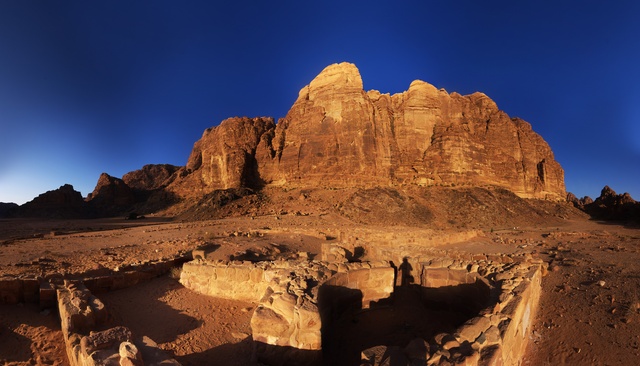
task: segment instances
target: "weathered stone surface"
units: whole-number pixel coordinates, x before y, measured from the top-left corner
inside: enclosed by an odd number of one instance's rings
[[[565,198],[563,172],[545,141],[532,131],[529,124],[519,119],[512,119],[498,109],[495,103],[481,92],[466,96],[439,90],[424,81],[414,81],[406,92],[391,96],[374,91],[366,93],[362,90],[362,81],[356,66],[343,63],[327,67],[303,90],[287,115],[278,125],[274,140],[281,143],[275,148],[279,163],[274,176],[266,170],[263,177],[267,180],[329,185],[394,184],[468,184],[479,185],[492,184],[505,187],[522,196]]]
[[[251,320],[252,331],[254,340],[268,344],[308,350],[321,350],[321,319],[315,299],[305,292],[294,282],[282,282],[278,280],[272,282],[269,289],[256,309]]]
[[[178,178],[169,188],[180,195],[195,196],[210,192],[216,189],[239,188],[244,187],[253,188],[260,187],[263,183],[258,167],[256,152],[259,144],[266,139],[265,144],[270,145],[269,134],[275,127],[274,118],[230,118],[223,121],[219,126],[207,129],[200,140],[195,143],[184,172],[184,177]]]
[[[147,337],[143,337],[138,346],[133,343],[131,330],[123,326],[117,326],[105,329],[108,319],[106,309],[101,301],[94,296],[82,283],[65,281],[64,285],[57,289],[58,299],[58,305],[61,321],[61,328],[65,342],[69,364],[73,366],[92,366],[105,365],[138,366],[144,365],[142,353],[147,359],[147,365],[180,365],[169,357],[157,348],[157,344]]]
[[[168,164],[148,164],[137,170],[124,174],[122,179],[131,189],[143,191],[150,191],[166,187],[176,176],[176,173],[181,167]]]
[[[58,304],[62,326],[63,333],[75,333],[88,331],[94,328],[97,324],[101,324],[107,317],[106,310],[101,301],[94,296],[81,284],[66,282],[64,287],[57,290]]]
[[[90,335],[86,336],[81,339],[81,351],[89,355],[98,350],[121,347],[121,343],[130,342],[132,338],[131,331],[125,327],[119,326],[102,331],[94,332],[90,332]]]
[[[257,266],[222,265],[218,266],[211,265],[204,261],[194,261],[183,264],[183,269],[181,273],[180,282],[186,287],[203,294],[230,299],[257,302],[262,298],[269,284],[274,271],[266,270]]]
[[[119,348],[120,366],[144,366],[140,352],[134,344],[130,342],[121,342]]]

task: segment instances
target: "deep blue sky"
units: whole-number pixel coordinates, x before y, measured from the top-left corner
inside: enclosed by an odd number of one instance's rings
[[[0,5],[0,202],[23,202],[68,182],[85,195],[93,190],[101,171],[117,177],[150,163],[185,164],[194,143],[205,129],[233,116],[284,116],[298,95],[298,91],[330,63],[348,61],[358,65],[366,88],[393,93],[404,91],[417,78],[462,95],[482,90],[510,115],[525,118],[550,145],[564,169],[568,192],[596,197],[605,183],[640,200],[640,1],[426,1],[230,1],[226,3],[211,1],[59,1],[1,0]]]

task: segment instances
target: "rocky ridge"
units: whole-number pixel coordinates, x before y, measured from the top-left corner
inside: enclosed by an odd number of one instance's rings
[[[523,198],[565,200],[564,173],[547,143],[523,120],[509,117],[486,95],[479,93],[463,96],[457,93],[450,93],[419,80],[412,82],[407,91],[392,95],[373,90],[365,92],[360,74],[355,65],[347,63],[329,65],[302,90],[287,115],[276,123],[272,117],[237,117],[226,119],[218,126],[207,129],[195,144],[184,168],[166,164],[145,165],[142,169],[127,173],[121,179],[102,173],[94,191],[87,198],[92,216],[112,216],[131,212],[152,213],[182,202],[174,211],[177,215],[216,191],[234,189],[260,190],[267,186],[288,189],[315,188],[328,189],[392,187],[396,189],[408,189],[412,187],[495,187],[508,190]],[[18,210],[21,216],[34,210]],[[84,205],[76,202],[70,205],[77,208]]]
[[[80,192],[74,190],[73,186],[66,184],[57,189],[46,192],[26,203],[17,207],[10,212],[10,216],[21,217],[72,218],[85,218],[91,216],[89,208],[85,202]]]
[[[574,206],[586,212],[594,218],[604,220],[629,221],[640,223],[640,202],[634,200],[629,193],[618,194],[607,185],[601,191],[600,196],[594,201],[591,197],[587,196],[579,199],[571,193],[568,194],[567,201],[571,202]]]
[[[547,143],[524,120],[508,117],[487,95],[476,93],[466,96],[447,92],[422,81],[414,81],[406,92],[391,95],[372,90],[365,93],[358,69],[353,64],[342,63],[329,66],[300,91],[298,98],[286,116],[275,125],[272,118],[232,118],[224,121],[217,127],[207,130],[195,145],[187,164],[184,178],[175,180],[168,188],[181,196],[197,195],[217,189],[246,187],[257,188],[263,185],[295,187],[362,187],[419,185],[424,186],[442,185],[499,186],[510,190],[524,198],[564,199],[565,195],[564,174]]]

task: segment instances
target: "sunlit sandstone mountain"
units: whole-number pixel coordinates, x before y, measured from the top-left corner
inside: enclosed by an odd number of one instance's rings
[[[216,127],[209,128],[195,144],[185,167],[166,165],[149,165],[124,175],[121,180],[102,173],[93,193],[84,200],[68,185],[11,211],[18,216],[100,217],[133,212],[151,213],[185,201],[175,214],[215,191],[225,189],[259,189],[265,186],[281,186],[289,188],[394,188],[428,186],[483,187],[492,186],[507,189],[520,197],[564,200],[566,196],[562,167],[556,162],[548,144],[523,120],[509,117],[486,95],[478,93],[465,96],[440,90],[423,81],[413,81],[406,92],[391,95],[372,90],[365,93],[359,71],[352,63],[329,65],[302,90],[287,115],[276,124],[273,118],[229,118]]]
[[[510,190],[523,198],[562,199],[566,196],[563,171],[546,142],[523,120],[509,117],[486,95],[479,93],[463,96],[454,92],[450,94],[423,81],[413,81],[406,92],[391,95],[372,90],[365,93],[359,71],[352,63],[331,64],[299,92],[298,98],[286,116],[275,125],[273,118],[230,118],[213,128],[206,130],[201,139],[196,142],[186,167],[167,188],[180,196],[196,196],[217,189],[279,185],[291,187],[363,187],[417,185],[499,186]]]

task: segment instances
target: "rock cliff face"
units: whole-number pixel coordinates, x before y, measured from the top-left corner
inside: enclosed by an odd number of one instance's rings
[[[423,81],[414,81],[406,92],[390,95],[373,90],[365,93],[359,72],[353,64],[343,63],[329,66],[300,91],[298,98],[286,116],[275,125],[270,118],[234,118],[226,120],[219,126],[208,130],[195,145],[183,177],[172,184],[172,189],[182,196],[205,193],[217,189],[260,186],[265,184],[290,186],[359,187],[415,185],[467,185],[474,186],[493,185],[507,188],[522,197],[564,199],[566,195],[562,167],[556,162],[548,144],[523,120],[509,117],[486,95],[478,93],[465,96],[440,90]]]
[[[102,173],[98,180],[93,192],[89,194],[86,200],[90,205],[93,208],[102,215],[108,216],[118,214],[125,211],[135,203],[135,197],[133,192],[129,186],[121,179],[113,177],[106,173]]]
[[[169,184],[175,178],[175,174],[180,168],[180,167],[168,164],[147,164],[140,169],[128,173],[123,176],[122,179],[127,186],[134,190],[141,191],[150,191],[163,188]]]
[[[191,196],[200,197],[217,189],[240,188],[260,188],[264,183],[260,175],[257,157],[257,150],[259,145],[271,146],[271,138],[275,125],[273,118],[235,118],[225,119],[219,126],[207,129],[200,140],[195,143],[185,169],[176,173],[180,176],[169,186],[170,190],[182,196]],[[263,156],[263,159],[272,160],[273,155]]]

